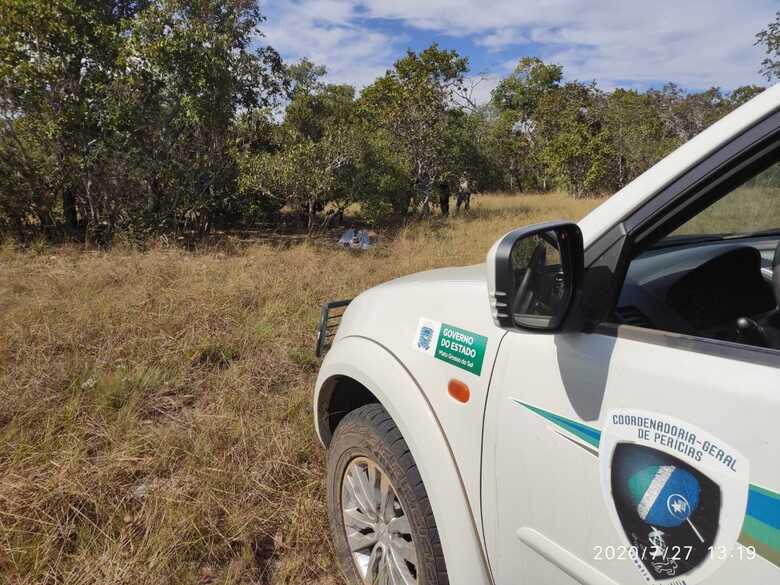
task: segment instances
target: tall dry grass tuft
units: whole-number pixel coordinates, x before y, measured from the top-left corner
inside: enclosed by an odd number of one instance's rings
[[[228,253],[217,250],[192,254],[177,250],[82,252],[69,248],[20,252],[7,245],[0,250],[0,580],[4,583],[133,584],[196,583],[340,583],[330,550],[323,491],[323,452],[313,433],[310,400],[317,364],[312,351],[320,304],[327,300],[348,297],[382,281],[421,269],[480,262],[494,239],[516,226],[558,217],[578,218],[597,203],[554,194],[480,197],[469,215],[411,225],[363,254],[308,243],[284,249],[263,244]]]

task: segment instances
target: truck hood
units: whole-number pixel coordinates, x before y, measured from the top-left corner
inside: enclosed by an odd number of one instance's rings
[[[475,265],[462,267],[452,267],[430,270],[401,277],[382,284],[378,287],[399,286],[408,286],[415,283],[453,283],[464,284],[469,283],[475,286],[486,285],[486,265],[484,263]]]
[[[412,346],[413,339],[420,319],[429,319],[453,324],[479,333],[489,338],[503,335],[503,331],[495,326],[491,314],[488,293],[485,263],[471,266],[437,269],[418,273],[398,278],[379,285],[362,293],[352,301],[344,315],[334,342],[345,336],[356,335],[371,338],[392,350],[396,355],[405,354]]]

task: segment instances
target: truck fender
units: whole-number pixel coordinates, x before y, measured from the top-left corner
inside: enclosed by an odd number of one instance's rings
[[[349,336],[338,339],[325,358],[318,376],[314,399],[318,435],[324,445],[330,441],[330,430],[323,428],[328,416],[321,411],[328,408],[326,396],[334,380],[350,378],[368,389],[390,415],[402,434],[416,463],[427,492],[439,532],[449,578],[451,585],[476,585],[492,583],[489,567],[479,535],[475,518],[449,444],[434,411],[414,377],[390,350],[374,340],[360,336]]]

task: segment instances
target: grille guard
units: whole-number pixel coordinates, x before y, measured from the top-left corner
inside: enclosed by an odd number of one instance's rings
[[[344,300],[332,301],[324,304],[322,308],[321,317],[319,327],[317,343],[315,350],[315,354],[318,358],[323,357],[330,347],[339,327],[341,319],[347,307],[353,299]]]

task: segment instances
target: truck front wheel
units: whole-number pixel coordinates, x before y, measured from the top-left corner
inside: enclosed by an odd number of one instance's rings
[[[449,583],[438,533],[426,491],[414,461],[404,439],[389,415],[380,404],[369,404],[351,412],[339,423],[328,450],[328,504],[329,518],[337,557],[349,585],[445,585]]]

